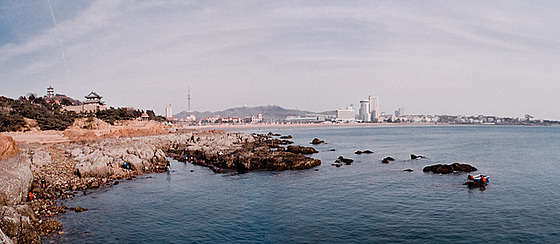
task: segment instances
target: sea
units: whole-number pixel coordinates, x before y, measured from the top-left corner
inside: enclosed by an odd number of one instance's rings
[[[68,212],[56,218],[63,223],[65,234],[44,239],[45,243],[560,243],[560,127],[502,126],[436,126],[337,126],[315,127],[254,128],[241,131],[247,133],[276,133],[293,136],[294,144],[308,146],[315,137],[324,140],[325,144],[313,145],[320,152],[311,156],[322,160],[321,166],[306,170],[235,172],[216,174],[207,168],[171,160],[171,172],[145,175],[113,186],[92,191],[65,202],[66,206],[79,206],[89,209],[83,213]],[[485,188],[470,188],[464,184],[467,180],[467,173],[445,174],[426,173],[421,170],[427,165],[456,163],[470,164],[479,170],[474,173],[490,175],[490,182]],[[354,164],[337,167],[332,165],[339,156],[355,159]],[[387,155],[397,159],[387,165],[380,162]],[[354,151],[367,149],[375,153],[357,155]],[[410,154],[422,155],[426,158],[411,161]]]

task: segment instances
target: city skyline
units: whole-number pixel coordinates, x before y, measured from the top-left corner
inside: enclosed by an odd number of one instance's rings
[[[194,111],[213,111],[240,106],[278,105],[284,107],[312,111],[328,111],[357,102],[374,92],[381,102],[379,110],[388,113],[405,106],[408,114],[483,114],[514,117],[521,117],[528,113],[537,118],[559,120],[560,60],[560,33],[555,26],[560,20],[560,3],[556,1],[527,2],[523,1],[440,1],[400,2],[388,1],[350,2],[300,1],[227,2],[81,1],[50,0],[46,1],[7,2],[0,7],[0,95],[16,98],[31,92],[42,94],[49,85],[71,97],[80,97],[93,90],[102,95],[109,106],[130,106],[155,110],[163,114],[165,105],[172,104],[175,111],[186,111],[190,100]]]

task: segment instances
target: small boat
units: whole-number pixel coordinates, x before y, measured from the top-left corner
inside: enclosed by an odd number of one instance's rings
[[[477,174],[479,175],[468,175],[467,180],[468,178],[468,182],[464,183],[467,185],[472,186],[486,186],[489,182],[489,176],[487,175]]]

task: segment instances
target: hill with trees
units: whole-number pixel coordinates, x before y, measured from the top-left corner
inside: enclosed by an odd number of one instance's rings
[[[0,96],[0,132],[9,131],[31,130],[29,121],[35,121],[40,130],[64,130],[72,125],[77,118],[90,117],[96,117],[112,125],[118,120],[132,120],[140,117],[144,111],[130,108],[111,108],[88,114],[78,114],[72,111],[68,111],[64,110],[62,104],[71,105],[82,104],[78,101],[63,95],[57,95],[58,99],[39,97],[31,93],[26,96],[22,96],[18,100]],[[161,116],[157,116],[152,110],[146,110],[150,120],[161,121],[167,120]]]

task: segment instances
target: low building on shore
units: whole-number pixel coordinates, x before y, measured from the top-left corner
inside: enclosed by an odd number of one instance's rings
[[[336,121],[341,122],[355,122],[356,120],[356,113],[353,107],[349,107],[345,109],[337,109],[336,112]]]

